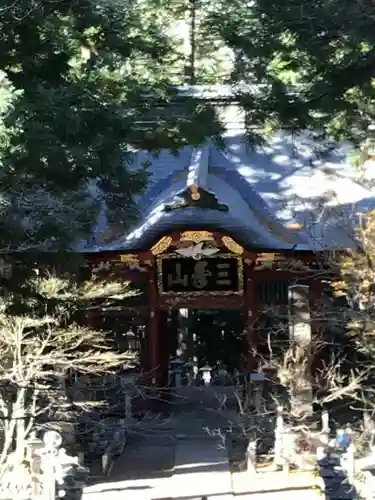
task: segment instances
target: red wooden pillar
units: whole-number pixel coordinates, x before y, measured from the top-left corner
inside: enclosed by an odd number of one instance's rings
[[[247,315],[246,320],[247,357],[247,369],[248,373],[257,371],[258,367],[258,361],[256,353],[258,341],[256,328],[256,324],[258,313],[258,301],[256,296],[256,292],[253,279],[252,280],[253,265],[245,265],[245,283],[245,302],[244,300],[245,310]]]
[[[150,273],[148,290],[149,296],[149,307],[148,338],[149,364],[148,362],[150,374],[150,379],[153,385],[158,385],[160,372],[159,345],[159,311],[158,304],[157,285],[155,277],[155,270],[153,269]]]

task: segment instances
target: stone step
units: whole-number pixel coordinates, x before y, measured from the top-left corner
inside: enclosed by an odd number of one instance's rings
[[[202,440],[200,439],[181,439],[176,441],[175,464],[172,477],[161,486],[163,487],[152,491],[152,500],[163,499],[171,499],[182,497],[199,497],[197,498],[207,497],[207,500],[219,498],[222,500],[230,500],[233,498],[232,489],[231,472],[230,474],[227,452],[220,439],[216,438]]]
[[[313,471],[298,471],[287,474],[281,471],[271,471],[254,473],[247,471],[236,473],[232,474],[233,493],[243,498],[243,495],[252,494],[255,499],[257,494],[261,499],[263,495],[273,494],[275,499],[294,492],[299,493],[300,497],[305,499],[306,492],[311,491],[318,497],[324,489],[324,485],[322,479],[316,477]]]
[[[243,494],[239,497],[239,500],[301,500],[303,497],[303,500],[322,500],[321,494],[316,490],[311,489],[302,491],[298,490],[290,490],[275,492],[269,492],[255,493]]]

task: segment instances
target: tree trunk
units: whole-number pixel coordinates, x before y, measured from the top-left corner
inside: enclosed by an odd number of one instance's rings
[[[23,387],[23,389],[19,390],[16,403],[13,408],[13,417],[16,421],[15,431],[16,437],[16,452],[17,460],[21,463],[25,456],[25,425],[26,407],[25,409],[26,401],[26,391]]]
[[[197,9],[196,0],[188,0],[188,7],[186,13],[186,20],[189,26],[189,52],[187,55],[185,66],[185,79],[187,84],[192,85],[196,84],[196,23],[196,17]]]

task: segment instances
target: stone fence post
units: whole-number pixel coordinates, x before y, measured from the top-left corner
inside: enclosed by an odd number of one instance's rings
[[[284,430],[283,408],[278,406],[277,410],[276,419],[275,434],[274,457],[274,464],[276,467],[280,467],[284,465],[283,454],[283,441],[285,428]]]
[[[42,451],[45,445],[42,440],[36,437],[35,433],[32,433],[26,443],[26,460],[30,463],[31,487],[31,494],[33,499],[40,496],[42,492],[42,485],[41,476],[42,478],[41,459]]]
[[[354,480],[355,472],[355,446],[353,442],[351,442],[348,447],[347,449],[342,455],[340,460],[340,464],[343,469],[346,473],[348,480],[349,484],[353,484]]]
[[[257,413],[260,414],[264,409],[264,403],[263,396],[265,380],[265,374],[261,372],[250,373],[250,384],[252,400],[253,400],[253,405]]]
[[[132,402],[135,392],[135,388],[137,376],[133,374],[122,375],[120,382],[124,397],[124,405],[126,421],[129,422],[132,420],[133,414],[133,402]]]
[[[257,471],[256,467],[257,451],[257,444],[256,440],[251,440],[248,445],[247,448],[247,471],[252,473],[256,473]]]
[[[321,441],[324,447],[327,448],[329,444],[330,429],[329,422],[329,414],[326,410],[322,412],[321,418],[322,422],[321,435]]]
[[[55,500],[56,496],[57,463],[57,457],[62,441],[60,434],[55,431],[46,431],[43,437],[43,441],[45,446],[42,452],[41,462],[42,476],[42,490],[43,500]]]
[[[354,483],[355,471],[355,446],[353,442],[352,441],[348,448],[347,453],[347,474],[350,485]]]

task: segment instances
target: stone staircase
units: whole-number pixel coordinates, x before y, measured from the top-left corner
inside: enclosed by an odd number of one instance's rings
[[[127,500],[232,500],[237,496],[244,500],[318,500],[325,491],[327,500],[351,499],[356,497],[350,495],[351,488],[345,481],[344,472],[331,460],[320,464],[320,478],[312,472],[299,472],[286,474],[269,470],[235,472],[231,471],[228,451],[225,438],[228,427],[235,427],[237,415],[234,409],[236,404],[235,389],[226,387],[185,387],[179,389],[169,409],[169,417],[141,422],[134,430],[141,437],[136,444],[130,442],[123,456],[116,462],[109,479],[110,485],[103,490],[103,496],[94,495],[96,500],[111,500],[115,498]],[[94,500],[87,490],[82,500]],[[109,493],[116,489],[116,498]],[[99,493],[97,487],[95,493]]]
[[[176,440],[175,461],[172,478],[157,489],[152,491],[151,500],[231,500],[238,496],[242,499],[261,500],[278,500],[284,498],[288,500],[300,500],[303,494],[304,500],[316,500],[321,497],[321,492],[317,486],[319,482],[312,472],[285,475],[281,472],[266,471],[255,474],[249,471],[234,473],[230,470],[229,450],[226,445],[228,430],[240,425],[236,411],[237,400],[235,394],[237,388],[216,386],[208,388],[200,387],[180,387],[171,407],[171,415],[168,427],[170,433],[174,435]]]

